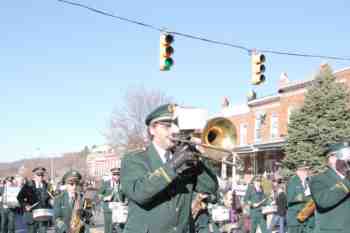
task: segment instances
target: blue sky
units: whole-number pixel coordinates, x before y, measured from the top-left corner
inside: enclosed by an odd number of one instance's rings
[[[228,96],[233,104],[245,104],[246,94],[252,87],[250,83],[250,59],[246,52],[235,49],[175,36],[174,53],[175,67],[169,72],[159,72],[159,32],[100,15],[53,0],[12,0],[2,2],[0,10],[0,115],[0,139],[1,161],[11,161],[32,156],[38,153],[37,147],[42,154],[78,150],[88,145],[105,143],[102,133],[114,108],[123,105],[124,92],[131,88],[141,86],[151,90],[160,90],[185,105],[207,108],[210,113],[219,112],[222,96]],[[326,3],[318,1],[183,1],[149,1],[82,0],[78,2],[118,15],[177,31],[254,48],[297,51],[319,54],[350,57],[349,2],[336,0]],[[267,58],[266,83],[255,88],[259,96],[275,93],[280,72],[287,72],[291,80],[300,80],[310,77],[324,60],[265,54]],[[335,70],[348,67],[350,62],[328,61]]]

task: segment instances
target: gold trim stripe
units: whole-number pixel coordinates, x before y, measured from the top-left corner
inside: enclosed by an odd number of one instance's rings
[[[171,179],[162,167],[158,169],[161,171],[161,172],[163,176],[169,184],[170,182],[171,184]]]

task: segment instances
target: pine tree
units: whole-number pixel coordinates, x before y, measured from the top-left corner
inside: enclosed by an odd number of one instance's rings
[[[283,161],[285,175],[291,174],[299,164],[306,163],[311,166],[312,171],[319,171],[323,169],[325,165],[325,152],[327,145],[350,137],[350,115],[349,106],[350,100],[348,90],[344,84],[337,83],[330,67],[326,65],[321,68],[305,95],[304,105],[298,110],[294,111],[291,115],[288,130],[287,142],[284,148],[286,155]]]

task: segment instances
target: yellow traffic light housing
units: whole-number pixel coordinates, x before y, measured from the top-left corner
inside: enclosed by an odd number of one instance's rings
[[[174,50],[172,46],[171,47],[172,42],[173,44],[174,38],[171,34],[168,34],[162,33],[160,37],[160,70],[162,71],[166,71],[170,70],[170,69],[174,63],[174,62],[171,56],[174,52]]]
[[[264,82],[265,81],[265,77],[264,73],[266,68],[265,67],[264,62],[265,64],[266,59],[265,55],[260,53],[254,53],[251,55],[252,73],[252,79],[251,81],[253,85],[258,85]]]

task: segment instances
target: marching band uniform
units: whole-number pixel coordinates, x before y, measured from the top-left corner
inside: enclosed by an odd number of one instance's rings
[[[261,183],[263,179],[259,176],[255,176],[252,181],[253,183],[248,185],[248,187],[246,193],[244,197],[244,202],[250,206],[250,210],[251,228],[250,232],[252,233],[256,233],[257,231],[258,226],[259,226],[262,233],[266,233],[268,232],[265,217],[262,213],[262,207],[266,205],[268,200],[266,195],[263,191]],[[259,186],[258,188],[255,186]]]
[[[349,165],[343,164],[347,167],[343,172],[337,164],[339,160],[346,162],[350,161],[350,146],[346,143],[338,143],[330,146],[328,154],[328,166],[327,170],[320,174],[312,177],[310,182],[310,186],[312,197],[316,204],[316,221],[317,223],[315,233],[346,233],[350,231],[350,221],[349,217],[350,211],[350,180],[348,175],[349,171]],[[332,165],[330,161],[335,161]]]
[[[126,198],[125,197],[121,192],[120,181],[119,183],[120,168],[112,168],[111,171],[112,175],[112,179],[103,182],[100,188],[99,193],[100,198],[103,202],[104,222],[104,233],[111,233],[113,229],[112,216],[112,211],[109,207],[109,203],[112,202],[121,202],[125,203]],[[115,227],[117,227],[117,232],[120,233],[122,232],[124,225],[125,224],[119,224]]]
[[[37,221],[33,219],[33,215],[32,211],[36,209],[50,209],[53,207],[49,203],[50,198],[51,198],[48,192],[48,183],[43,180],[44,174],[46,171],[46,169],[42,167],[38,167],[32,170],[34,175],[34,179],[26,183],[21,189],[17,197],[18,201],[19,201],[20,205],[24,207],[24,218],[28,228],[28,233],[35,233],[39,232],[42,233],[47,232],[48,224],[49,226],[49,221]]]
[[[145,122],[148,128],[152,142],[145,150],[131,152],[123,157],[121,168],[121,179],[122,191],[128,199],[128,219],[124,229],[123,233],[182,233],[188,230],[189,225],[193,226],[193,221],[191,213],[191,208],[192,196],[194,191],[206,193],[215,193],[218,187],[218,183],[215,175],[209,165],[199,160],[197,165],[186,168],[186,163],[193,152],[182,151],[176,152],[171,156],[168,156],[170,147],[172,142],[166,135],[170,136],[178,129],[173,120],[174,115],[172,110],[171,105],[162,105],[148,115]],[[164,143],[160,146],[160,142],[154,140],[160,140]]]
[[[288,233],[308,233],[312,232],[314,227],[315,221],[314,216],[311,216],[304,221],[305,222],[300,222],[297,218],[298,213],[304,208],[306,204],[311,198],[311,194],[308,185],[307,179],[305,177],[304,181],[297,175],[293,175],[295,176],[291,177],[287,185],[287,219]],[[310,168],[305,165],[306,164],[302,164],[297,168],[297,172],[302,171],[306,171]]]
[[[71,229],[72,218],[74,213],[78,214],[77,221],[82,225],[81,232],[89,233],[89,220],[92,215],[90,211],[84,208],[84,202],[82,194],[77,188],[80,183],[81,175],[78,171],[72,170],[64,174],[63,181],[67,188],[55,198],[54,207],[55,231],[57,233],[67,233],[71,230],[74,231],[70,233],[75,233],[75,229]],[[77,207],[77,209],[73,208]]]

